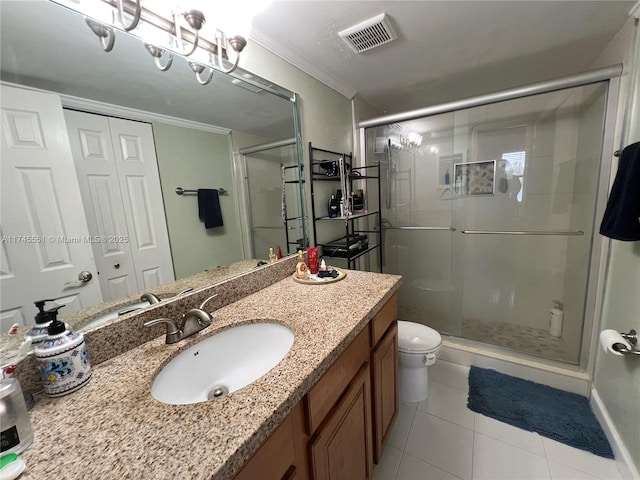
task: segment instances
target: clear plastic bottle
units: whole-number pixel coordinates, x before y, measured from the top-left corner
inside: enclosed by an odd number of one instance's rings
[[[8,377],[0,380],[0,414],[1,436],[1,445],[0,449],[2,454],[15,453],[17,454],[22,452],[33,443],[34,436],[23,393],[18,380],[13,377]]]

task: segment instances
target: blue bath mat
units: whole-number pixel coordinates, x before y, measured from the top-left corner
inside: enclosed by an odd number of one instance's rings
[[[468,409],[525,430],[535,432],[552,439],[606,458],[614,458],[610,445],[604,433],[590,407],[586,397],[508,375],[502,374],[494,370],[484,369],[472,366],[469,375],[469,386]]]

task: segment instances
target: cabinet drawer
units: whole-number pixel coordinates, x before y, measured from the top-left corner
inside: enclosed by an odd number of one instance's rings
[[[397,318],[397,307],[398,303],[397,298],[397,294],[394,294],[374,317],[371,323],[372,336],[371,337],[371,347],[377,345],[389,327]]]
[[[365,328],[322,377],[306,396],[308,417],[307,428],[307,433],[312,434],[322,422],[327,414],[336,403],[364,362],[368,361],[370,349],[369,344],[369,330]]]

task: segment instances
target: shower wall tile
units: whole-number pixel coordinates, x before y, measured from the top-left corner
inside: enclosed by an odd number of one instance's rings
[[[533,125],[534,133],[534,139],[532,149],[532,157],[552,157],[554,154],[555,136],[556,138],[555,120],[554,116],[549,115],[544,119],[536,121]]]
[[[527,191],[524,197],[521,208],[522,212],[520,220],[524,223],[524,229],[534,230],[557,229],[566,229],[570,223],[573,209],[573,198],[571,193],[532,193]]]
[[[528,159],[523,182],[523,188],[525,193],[545,194],[558,193],[570,193],[573,187],[575,164],[573,159],[565,160],[554,155],[544,156],[539,156],[534,154]]]

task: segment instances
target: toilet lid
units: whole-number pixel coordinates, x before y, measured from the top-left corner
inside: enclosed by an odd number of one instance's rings
[[[398,321],[398,349],[406,352],[425,353],[432,351],[440,347],[442,340],[441,335],[435,330],[424,325],[412,322],[402,321]]]

